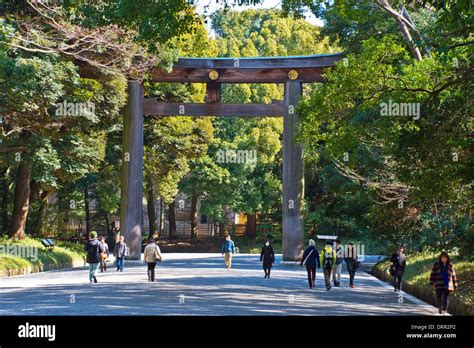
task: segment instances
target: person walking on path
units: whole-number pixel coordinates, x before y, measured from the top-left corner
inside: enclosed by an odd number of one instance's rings
[[[125,242],[124,243],[124,238],[125,237],[121,236],[119,237],[119,241],[115,246],[114,251],[114,255],[116,259],[116,271],[120,271],[123,272],[124,266],[124,257],[127,256],[127,246]]]
[[[404,253],[405,250],[403,246],[400,246],[396,253],[392,254],[390,260],[392,264],[390,268],[390,273],[394,278],[394,291],[401,291],[402,283],[402,278],[405,271],[406,265],[406,256]]]
[[[222,245],[222,254],[224,257],[227,271],[228,270],[230,270],[232,262],[232,257],[235,253],[235,245],[231,238],[229,234],[227,234],[224,241]]]
[[[353,243],[349,243],[346,249],[345,254],[344,260],[346,264],[348,272],[350,277],[349,284],[350,287],[353,288],[355,287],[354,283],[355,273],[358,266],[356,250],[354,247]]]
[[[448,306],[448,299],[449,293],[456,290],[458,286],[455,272],[454,267],[450,261],[449,255],[444,251],[439,257],[437,262],[433,265],[430,277],[430,285],[435,287],[436,296],[438,302],[439,314],[446,315]]]
[[[109,249],[108,245],[105,240],[105,238],[104,236],[100,236],[99,240],[102,245],[104,248],[104,252],[100,254],[100,270],[101,272],[105,272],[107,270],[107,266],[106,261],[109,256]]]
[[[96,273],[99,267],[100,259],[100,254],[105,252],[104,248],[97,238],[97,232],[93,231],[89,235],[89,240],[85,246],[86,256],[86,261],[89,265],[89,278],[90,284],[97,283]]]
[[[320,257],[320,262],[323,268],[323,271],[325,279],[326,290],[330,290],[331,288],[331,277],[332,269],[335,264],[336,260],[336,253],[333,249],[331,241],[327,241],[325,247],[322,251]]]
[[[155,242],[154,238],[150,236],[149,241],[144,250],[144,259],[147,264],[148,269],[147,274],[148,272],[148,281],[150,282],[154,282],[155,278],[155,271],[156,263],[162,261],[162,257],[161,252],[159,247]]]
[[[332,279],[335,287],[340,287],[341,274],[342,270],[342,263],[344,258],[343,255],[343,249],[341,245],[341,241],[338,239],[336,239],[336,250],[335,248],[336,255],[336,259],[332,272]]]
[[[269,240],[267,240],[264,245],[261,251],[260,260],[261,263],[263,260],[263,268],[265,273],[265,277],[263,278],[270,278],[270,274],[272,266],[275,261],[275,255],[272,247]]]
[[[316,267],[319,269],[321,266],[319,257],[319,253],[315,245],[315,241],[312,239],[310,239],[308,248],[304,251],[302,259],[300,264],[301,266],[305,265],[306,266],[309,288],[311,289],[315,289]]]

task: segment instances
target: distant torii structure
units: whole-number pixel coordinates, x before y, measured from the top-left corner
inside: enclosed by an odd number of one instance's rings
[[[230,116],[253,117],[284,117],[283,140],[283,192],[282,251],[284,260],[297,260],[301,257],[304,241],[304,228],[302,212],[304,191],[303,146],[294,140],[298,131],[299,117],[296,112],[296,107],[301,96],[303,83],[323,82],[323,68],[334,67],[337,61],[344,59],[344,53],[289,57],[225,58],[180,58],[169,73],[158,69],[152,71],[152,82],[206,83],[206,103],[167,103],[159,102],[153,97],[145,98],[143,86],[139,81],[128,81],[128,100],[124,116],[123,133],[123,145],[120,220],[120,228],[130,249],[129,259],[140,259],[142,238],[142,183],[143,161],[143,125],[144,116],[209,116],[225,117]],[[223,83],[285,83],[284,100],[270,104],[221,104],[221,87]]]

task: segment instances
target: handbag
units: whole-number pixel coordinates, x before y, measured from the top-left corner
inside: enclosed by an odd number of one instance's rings
[[[155,247],[154,253],[153,255],[155,260],[159,262],[162,262],[162,257],[158,249],[156,248]]]
[[[394,276],[395,274],[395,268],[392,264],[389,269],[389,272],[391,276]]]
[[[104,251],[102,252],[100,252],[100,247],[99,250],[99,256],[100,260],[104,260],[108,257],[107,255],[107,251],[104,246]]]

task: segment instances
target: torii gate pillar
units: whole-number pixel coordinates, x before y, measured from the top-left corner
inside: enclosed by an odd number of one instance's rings
[[[298,134],[299,118],[296,112],[296,107],[302,94],[302,86],[301,82],[294,81],[285,83],[284,116],[283,139],[283,204],[282,233],[282,252],[283,260],[297,260],[301,257],[304,245],[304,224],[303,220],[304,178],[303,148],[302,144],[296,142],[295,136]]]
[[[128,99],[124,114],[123,133],[122,175],[121,190],[120,230],[129,248],[129,252],[128,259],[140,260],[141,256],[142,232],[142,203],[143,171],[143,126],[144,120],[143,116],[144,112],[143,108],[144,92],[143,85],[138,81],[128,81]]]

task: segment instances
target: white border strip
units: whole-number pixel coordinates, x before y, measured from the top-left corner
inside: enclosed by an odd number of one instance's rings
[[[397,293],[402,293],[404,298],[406,298],[411,301],[427,310],[431,312],[435,315],[439,316],[438,309],[434,306],[426,302],[421,300],[410,294],[403,291],[401,291]],[[368,273],[364,271],[362,272],[364,273],[370,277],[377,283],[387,289],[393,290],[393,286],[392,286],[387,283]],[[445,315],[450,316],[452,315],[448,313]]]

